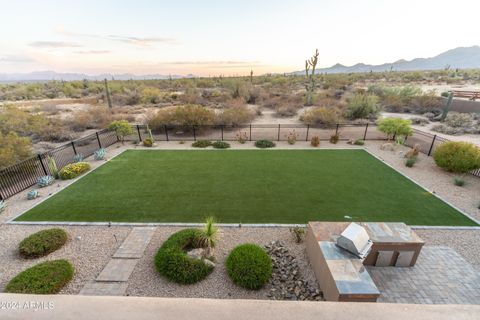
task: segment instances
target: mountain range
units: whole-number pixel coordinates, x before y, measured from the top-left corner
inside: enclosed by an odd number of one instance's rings
[[[403,59],[394,62],[377,65],[371,65],[362,63],[358,63],[352,66],[346,66],[338,63],[328,68],[323,68],[317,69],[318,73],[354,73],[367,72],[402,71],[436,70],[448,68],[455,69],[475,69],[480,68],[480,46],[473,46],[469,47],[460,47],[452,49],[430,58],[418,58],[408,61]],[[299,74],[304,75],[305,70],[292,72],[292,74]]]
[[[436,56],[428,58],[418,58],[408,61],[403,59],[394,62],[377,65],[372,65],[361,63],[356,64],[352,66],[346,66],[338,63],[328,68],[323,68],[317,69],[317,73],[352,73],[369,72],[398,71],[435,70],[443,69],[447,68],[472,69],[480,68],[480,46],[472,46],[470,47],[460,47],[446,51]],[[184,75],[164,75],[160,74],[140,75],[136,75],[127,73],[121,74],[108,74],[90,75],[79,73],[60,73],[53,71],[37,71],[28,73],[0,74],[0,82],[35,81],[58,80],[70,81],[86,79],[91,80],[101,80],[105,79],[128,80],[166,79],[189,78],[196,76],[192,74]],[[288,73],[296,75],[303,75],[305,70]]]

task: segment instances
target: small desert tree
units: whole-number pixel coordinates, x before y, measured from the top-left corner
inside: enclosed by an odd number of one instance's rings
[[[385,118],[377,122],[378,130],[386,134],[389,141],[395,137],[401,137],[405,138],[413,134],[413,130],[410,125],[412,124],[411,120],[398,118]]]
[[[449,141],[451,142],[446,142],[437,147],[433,155],[435,163],[440,167],[450,172],[461,173],[465,173],[480,168],[480,148],[473,144],[468,142],[459,142]]]
[[[118,121],[114,121],[108,126],[108,130],[115,131],[119,139],[122,143],[123,145],[124,141],[124,138],[129,135],[133,134],[133,130],[131,125],[130,125],[128,121],[124,120],[120,120]]]
[[[306,93],[306,100],[305,105],[309,106],[313,104],[313,94],[316,86],[315,81],[315,71],[318,60],[319,53],[317,48],[315,54],[309,59],[305,60],[306,84],[305,83]]]

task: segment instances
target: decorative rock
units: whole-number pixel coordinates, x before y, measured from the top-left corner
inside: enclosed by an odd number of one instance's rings
[[[312,300],[316,301],[323,300],[322,294],[316,283],[310,284],[302,277],[296,258],[289,254],[288,250],[280,241],[273,241],[265,247],[270,256],[271,256],[273,269],[272,272],[272,276],[267,286],[269,287],[268,297],[274,300]]]
[[[187,253],[188,256],[194,259],[198,259],[199,260],[203,259],[203,258],[205,254],[205,250],[202,248],[197,248],[189,251]]]
[[[81,236],[77,236],[74,238],[78,241],[82,240],[82,237]]]
[[[208,259],[203,259],[202,261],[208,266],[210,266],[214,268],[215,267],[215,263]]]

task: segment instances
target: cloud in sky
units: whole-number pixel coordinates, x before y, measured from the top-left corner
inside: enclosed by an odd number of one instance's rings
[[[8,64],[17,63],[29,63],[34,61],[34,60],[28,57],[22,56],[7,55],[9,56],[0,56],[0,63],[10,63]]]
[[[81,37],[98,39],[111,41],[115,41],[130,44],[137,46],[147,47],[151,46],[156,43],[177,44],[178,42],[177,40],[172,38],[166,37],[145,37],[122,35],[115,34],[103,35],[97,34],[79,33],[66,30],[61,27],[56,28],[56,32],[63,35],[71,37]]]
[[[40,48],[67,48],[78,47],[82,47],[82,45],[75,43],[71,42],[59,41],[37,41],[29,43],[29,46]]]
[[[77,51],[74,51],[74,53],[79,54],[83,54],[87,55],[92,54],[106,54],[112,52],[109,50],[81,50]]]

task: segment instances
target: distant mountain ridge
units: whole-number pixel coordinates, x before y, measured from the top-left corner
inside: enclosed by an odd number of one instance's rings
[[[70,81],[87,79],[90,80],[101,80],[105,79],[112,80],[110,79],[121,80],[139,80],[162,79],[168,79],[188,78],[195,77],[191,74],[185,75],[164,75],[160,74],[142,75],[136,75],[128,73],[118,74],[112,74],[108,73],[95,75],[89,75],[81,73],[60,73],[53,71],[36,71],[34,72],[26,73],[4,74],[0,74],[0,81],[4,82],[27,81],[36,81],[59,80]]]
[[[472,46],[470,47],[460,47],[446,51],[436,56],[428,58],[418,58],[408,61],[403,59],[390,63],[386,63],[378,65],[371,65],[362,63],[358,63],[352,66],[345,66],[339,63],[336,64],[331,67],[316,69],[320,73],[350,73],[371,72],[398,71],[409,71],[432,70],[440,70],[445,68],[448,66],[452,69],[458,68],[461,69],[473,69],[480,68],[480,46]],[[292,72],[292,74],[304,74],[305,70]]]

